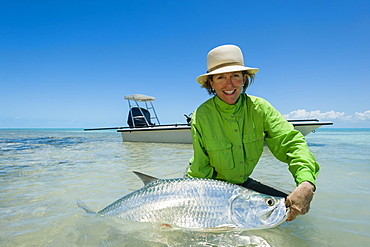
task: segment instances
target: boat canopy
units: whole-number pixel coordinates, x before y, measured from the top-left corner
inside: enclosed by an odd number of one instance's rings
[[[129,95],[124,97],[125,100],[131,100],[143,102],[148,101],[154,101],[155,99],[155,97],[139,94],[132,94],[134,95]]]
[[[127,123],[131,128],[140,127],[148,127],[153,126],[157,124],[160,125],[159,120],[154,108],[152,101],[156,100],[154,97],[140,94],[134,94],[132,95],[128,95],[123,98],[128,101],[129,109],[129,114]],[[155,119],[156,123],[150,121]]]

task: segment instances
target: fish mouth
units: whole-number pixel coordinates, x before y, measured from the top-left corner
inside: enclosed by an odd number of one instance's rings
[[[263,213],[260,217],[261,220],[266,221],[270,218],[269,217],[280,207],[277,205],[275,206],[274,207],[274,208],[264,214]],[[284,220],[288,217],[290,210],[290,208],[286,207],[285,212],[283,219]]]
[[[290,212],[290,207],[288,207],[287,206],[286,211],[284,218],[284,222],[288,217]]]

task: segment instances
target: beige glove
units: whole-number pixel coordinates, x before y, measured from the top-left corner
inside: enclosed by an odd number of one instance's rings
[[[306,214],[309,210],[310,206],[314,193],[314,185],[309,182],[305,181],[295,188],[286,199],[286,203],[285,201],[286,206],[290,208],[290,212],[287,221],[291,221],[295,219],[297,215],[302,215]]]

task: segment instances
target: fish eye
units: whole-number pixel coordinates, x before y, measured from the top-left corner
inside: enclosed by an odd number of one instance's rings
[[[265,198],[265,205],[270,206],[274,206],[276,202],[274,198],[270,197],[266,197],[268,198]]]

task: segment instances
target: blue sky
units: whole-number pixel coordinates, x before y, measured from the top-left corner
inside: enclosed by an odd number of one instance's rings
[[[265,98],[288,118],[318,118],[323,121],[334,121],[333,127],[370,127],[370,78],[369,74],[370,58],[370,5],[368,0],[334,1],[301,0],[297,1],[259,1],[255,0],[231,1],[178,1],[174,0],[136,1],[8,1],[0,0],[0,128],[43,127],[76,127],[81,128],[126,126],[128,106],[123,96],[138,93],[156,97],[154,104],[162,124],[167,123],[185,123],[184,114],[189,114],[210,96],[196,83],[195,78],[206,71],[206,56],[209,50],[221,44],[237,44],[243,51],[246,65],[259,68],[254,84],[247,90],[249,94]]]

